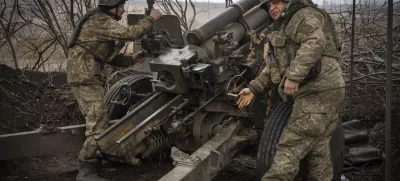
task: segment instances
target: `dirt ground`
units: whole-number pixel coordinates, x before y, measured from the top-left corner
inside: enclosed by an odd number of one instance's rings
[[[66,85],[66,77],[64,73],[57,73],[25,72],[24,76],[20,76],[18,71],[2,64],[0,66],[0,97],[2,98],[0,102],[0,133],[4,134],[25,131],[30,131],[39,127],[39,124],[43,124],[48,120],[57,121],[58,125],[62,126],[83,123],[84,119],[80,113],[76,101]]]
[[[26,72],[23,77],[15,70],[4,65],[0,65],[0,134],[12,133],[33,130],[48,120],[56,120],[60,126],[84,123],[83,117],[79,111],[77,104],[65,83],[65,74],[59,73]],[[17,160],[0,161],[0,180],[9,181],[48,181],[52,180],[67,181],[74,181],[77,173],[78,164],[77,159],[77,153],[52,156],[29,158]],[[365,129],[369,133],[371,145],[384,149],[384,126],[383,122],[385,118],[384,109],[381,98],[375,89],[371,90],[363,88],[358,88],[353,100],[353,116],[361,121]],[[171,161],[164,156],[157,155],[151,160],[144,160],[140,167],[126,166],[120,165],[113,171],[106,172],[104,176],[112,180],[131,180],[146,181],[157,180],[173,168]],[[217,175],[214,181],[232,181],[255,180],[256,176],[255,166],[257,146],[247,148],[241,153],[236,156],[231,164]],[[392,159],[393,167],[392,174],[393,180],[400,180],[400,153],[399,149],[400,135],[400,112],[400,90],[395,86],[393,99],[392,138]],[[384,180],[384,163],[378,163],[365,168],[361,171],[356,171],[344,173],[350,181],[367,181]]]

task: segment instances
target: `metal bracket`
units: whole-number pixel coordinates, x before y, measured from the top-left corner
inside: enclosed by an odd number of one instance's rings
[[[231,162],[232,158],[239,150],[244,148],[244,146],[250,143],[251,144],[256,137],[256,133],[255,130],[250,132],[241,127],[241,123],[237,122],[233,122],[228,125],[225,125],[213,138],[203,145],[192,154],[190,156],[173,147],[171,157],[174,159],[176,167],[167,174],[162,177],[159,181],[195,181],[200,180],[205,181],[209,181],[216,176],[218,172]]]
[[[192,156],[191,158],[189,154],[183,152],[177,148],[176,147],[172,147],[171,150],[171,158],[175,161],[173,162],[174,166],[183,165],[187,166],[191,166],[195,167],[200,161],[201,159],[197,157],[193,158]]]

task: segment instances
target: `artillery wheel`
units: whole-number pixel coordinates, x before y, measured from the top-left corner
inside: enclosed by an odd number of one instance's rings
[[[293,102],[280,102],[276,107],[269,118],[265,125],[264,130],[261,137],[257,154],[257,161],[256,166],[257,180],[261,180],[262,176],[268,171],[273,162],[273,158],[275,154],[276,150],[275,146],[278,142],[280,136],[291,115]],[[343,165],[344,149],[344,141],[343,128],[340,120],[338,126],[333,135],[330,145],[332,156],[334,173],[334,177],[333,181],[340,181],[342,170]],[[301,180],[301,178],[307,178],[307,163],[304,158],[300,163],[300,167],[299,174],[295,178],[295,180]]]
[[[109,120],[119,119],[125,115],[131,106],[142,99],[143,97],[132,95],[129,101],[126,105],[112,104],[111,101],[119,101],[123,99],[120,93],[120,88],[125,84],[127,84],[131,89],[133,91],[140,94],[145,94],[153,92],[153,88],[152,83],[150,80],[152,79],[152,75],[145,75],[142,74],[138,75],[134,75],[126,77],[120,80],[113,85],[108,91],[105,96],[105,99],[108,110],[108,114]]]

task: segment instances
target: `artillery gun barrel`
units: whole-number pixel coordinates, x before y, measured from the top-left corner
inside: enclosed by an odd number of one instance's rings
[[[239,18],[245,13],[251,9],[259,4],[259,0],[241,0],[231,5],[218,15],[214,17],[210,20],[206,22],[199,27],[189,32],[186,37],[188,44],[196,45],[200,45],[212,36],[218,31],[219,31],[224,28],[229,24],[233,22]]]
[[[255,7],[243,15],[243,21],[237,22],[233,22],[229,24],[223,29],[220,31],[225,32],[232,32],[233,34],[232,40],[238,42],[240,42],[245,36],[248,30],[249,31],[255,30],[259,28],[265,23],[268,21],[268,12],[267,14],[265,10]],[[204,54],[199,52],[199,55],[201,59],[205,60],[209,59],[213,57],[214,46],[213,38],[211,37],[199,46],[204,50]]]

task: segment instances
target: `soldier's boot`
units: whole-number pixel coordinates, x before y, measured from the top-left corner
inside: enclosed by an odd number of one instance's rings
[[[102,178],[97,175],[97,168],[95,163],[81,163],[78,175],[77,176],[76,181],[108,181]]]

